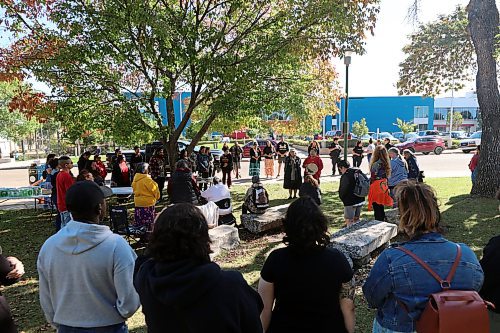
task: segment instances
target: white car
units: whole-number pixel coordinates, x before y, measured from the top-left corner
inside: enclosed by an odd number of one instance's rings
[[[477,146],[481,144],[481,137],[482,131],[478,131],[478,132],[473,133],[469,138],[461,140],[460,145],[460,147],[464,153],[469,153],[472,151],[476,150]]]

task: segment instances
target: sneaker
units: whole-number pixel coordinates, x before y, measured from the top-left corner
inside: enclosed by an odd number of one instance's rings
[[[288,199],[289,200],[293,199],[292,196],[289,196]]]

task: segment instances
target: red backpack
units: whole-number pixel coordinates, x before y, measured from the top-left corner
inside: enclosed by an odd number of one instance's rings
[[[483,300],[476,291],[452,290],[451,282],[454,276],[460,261],[461,255],[461,250],[460,245],[456,244],[457,248],[457,255],[448,276],[444,280],[422,260],[412,252],[402,247],[395,248],[402,251],[410,256],[430,274],[441,285],[442,291],[430,295],[426,306],[416,324],[417,332],[420,333],[490,333],[488,310],[488,305],[493,306],[492,304]]]

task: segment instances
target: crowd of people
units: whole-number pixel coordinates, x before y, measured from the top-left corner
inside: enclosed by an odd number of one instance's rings
[[[66,189],[65,200],[71,218],[64,228],[46,241],[39,252],[38,263],[40,303],[47,321],[60,332],[127,332],[126,321],[142,306],[148,332],[273,332],[354,332],[356,319],[354,297],[353,270],[343,253],[328,246],[330,242],[326,217],[312,197],[301,197],[291,204],[284,219],[284,247],[273,250],[262,265],[257,291],[250,287],[239,272],[223,270],[210,259],[209,227],[205,216],[191,203],[179,203],[164,209],[157,217],[146,252],[138,257],[126,241],[102,223],[106,210],[106,198],[111,194],[92,181],[83,180]],[[500,236],[490,239],[480,262],[468,245],[451,242],[443,236],[439,207],[435,192],[429,185],[404,179],[394,189],[394,197],[401,217],[399,228],[409,239],[384,250],[378,257],[362,287],[363,294],[370,307],[377,309],[371,332],[416,332],[430,295],[445,289],[478,293],[483,300],[500,305],[499,259],[500,255]],[[5,285],[16,283],[25,271],[20,259],[0,254],[0,284]],[[4,333],[16,332],[5,298],[0,295],[0,323]],[[500,310],[484,308],[486,317],[475,318],[475,322],[487,320],[491,332],[499,332]],[[350,177],[349,161],[341,161],[341,173]],[[143,175],[145,166],[138,164]],[[258,187],[257,176],[254,183]]]

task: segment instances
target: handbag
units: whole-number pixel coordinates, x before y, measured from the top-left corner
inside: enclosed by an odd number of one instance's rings
[[[483,300],[476,291],[464,290],[451,290],[452,285],[451,282],[459,265],[461,256],[461,247],[456,243],[457,251],[457,255],[448,276],[444,280],[422,260],[412,252],[402,247],[395,248],[409,255],[421,266],[440,284],[442,291],[430,295],[425,308],[420,317],[417,321],[416,326],[418,333],[466,333],[472,332],[477,333],[490,333],[489,322],[488,305],[494,306],[492,304]]]

